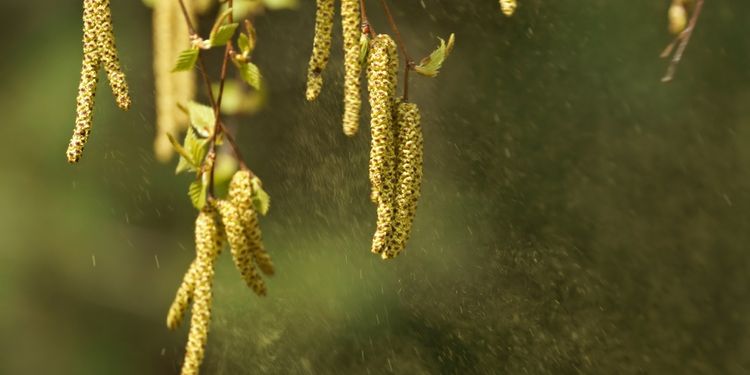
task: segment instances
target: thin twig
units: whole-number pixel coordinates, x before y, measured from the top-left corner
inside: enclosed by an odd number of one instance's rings
[[[404,90],[403,97],[404,101],[408,101],[409,72],[414,66],[414,62],[410,58],[400,32],[393,17],[389,7],[386,0],[380,0],[383,7],[388,20],[393,31],[396,37],[398,46],[404,56],[405,63],[404,72]]]
[[[687,28],[680,33],[670,45],[669,44],[662,54],[663,59],[664,58],[668,57],[677,42],[679,41],[677,49],[673,55],[665,75],[662,79],[662,82],[668,82],[672,80],[676,71],[676,69],[681,60],[685,50],[691,38],[693,32],[695,28],[703,7],[704,0],[697,0],[694,10]]]
[[[361,18],[361,27],[362,33],[366,33],[370,35],[371,38],[373,38],[377,35],[374,29],[370,23],[367,14],[365,0],[360,0]]]

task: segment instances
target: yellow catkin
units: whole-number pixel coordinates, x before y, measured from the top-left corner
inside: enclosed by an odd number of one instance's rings
[[[66,153],[68,162],[75,163],[79,161],[90,133],[93,117],[93,112],[100,61],[98,49],[98,29],[96,11],[97,0],[84,0],[83,23],[83,60],[76,104],[76,113],[75,128]]]
[[[179,5],[178,1],[157,1],[154,6],[153,15],[154,70],[156,110],[156,133],[154,143],[154,151],[158,161],[167,162],[173,157],[174,150],[166,134],[177,135],[180,131],[186,128],[188,123],[188,117],[178,107],[177,103],[186,103],[194,98],[195,92],[195,73],[191,71],[171,72],[180,52],[190,46],[188,35],[188,29]],[[194,8],[200,10],[201,4],[192,5],[195,1],[186,2],[186,8],[193,19]]]
[[[322,73],[326,66],[329,58],[331,43],[331,37],[334,13],[334,0],[317,0],[315,31],[313,43],[313,48],[309,63],[306,95],[307,101],[312,101],[316,99],[322,88],[323,82]]]
[[[684,31],[687,25],[688,20],[688,16],[685,1],[683,0],[673,0],[669,8],[668,13],[668,24],[669,32],[676,35]]]
[[[237,209],[239,211],[243,227],[249,240],[250,246],[254,261],[264,274],[269,275],[274,275],[274,266],[270,256],[266,251],[262,242],[262,235],[258,220],[258,217],[252,201],[253,190],[250,172],[246,170],[240,170],[234,174],[229,186],[228,198]]]
[[[257,294],[261,296],[266,295],[266,287],[264,281],[258,273],[252,261],[252,255],[249,240],[244,230],[238,209],[228,201],[220,200],[216,202],[216,206],[221,216],[226,233],[227,238],[235,264],[242,276],[246,284]]]
[[[97,14],[100,30],[98,34],[98,44],[103,65],[108,77],[109,83],[117,104],[121,110],[129,110],[131,103],[128,86],[118,56],[116,47],[111,15],[110,4],[110,0],[99,0]]]
[[[392,238],[390,244],[382,254],[383,259],[393,258],[403,251],[409,238],[420,195],[423,172],[423,137],[420,122],[420,111],[415,103],[402,102],[398,104],[396,112],[397,144],[396,156],[397,160],[397,179],[395,199],[396,214],[394,220]]]
[[[395,42],[388,35],[380,34],[372,40],[367,72],[369,97],[371,109],[371,144],[369,174],[372,190],[371,198],[377,205],[377,225],[372,245],[372,252],[380,254],[384,251],[392,231],[394,195],[395,166],[395,138],[393,122],[393,113],[398,65],[398,59]]]
[[[361,105],[360,86],[361,65],[359,60],[361,31],[360,23],[360,0],[341,0],[341,9],[344,49],[345,74],[344,95],[343,132],[348,136],[353,136],[357,133],[359,126],[359,118]]]
[[[517,0],[499,0],[500,5],[502,13],[507,16],[509,17],[513,15],[517,7]]]
[[[222,246],[221,228],[214,212],[204,208],[199,214],[195,226],[195,239],[196,245],[194,301],[191,316],[191,321],[186,349],[185,357],[182,368],[181,375],[187,375],[198,374],[200,365],[204,357],[204,352],[207,341],[211,312],[212,293],[211,289],[214,275],[214,265]]]
[[[195,285],[196,269],[196,263],[194,260],[185,274],[171,306],[168,312],[167,319],[167,327],[170,329],[176,329],[180,325],[189,306],[193,298]]]

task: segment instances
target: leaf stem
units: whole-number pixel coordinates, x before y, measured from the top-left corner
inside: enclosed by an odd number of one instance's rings
[[[398,46],[404,56],[405,63],[404,72],[404,88],[403,97],[404,101],[408,101],[409,72],[414,67],[414,63],[409,56],[406,46],[402,39],[401,34],[391,12],[386,0],[380,0],[386,15],[389,23],[396,37]]]

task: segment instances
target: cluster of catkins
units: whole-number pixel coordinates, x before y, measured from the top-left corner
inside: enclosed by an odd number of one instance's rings
[[[81,73],[77,98],[75,128],[66,153],[68,162],[75,163],[79,161],[91,130],[99,68],[103,65],[118,107],[124,110],[129,109],[131,102],[127,83],[119,61],[116,49],[111,16],[109,0],[83,0],[83,57]]]
[[[423,160],[423,138],[420,123],[420,114],[417,105],[396,97],[398,70],[398,57],[395,43],[390,36],[382,34],[377,36],[371,41],[368,62],[367,76],[369,97],[371,109],[371,143],[369,173],[371,185],[371,199],[377,206],[377,223],[371,250],[385,259],[393,258],[404,250],[409,237],[416,210],[421,188]]]
[[[517,0],[499,0],[500,7],[502,12],[504,15],[509,17],[513,15],[517,7]]]
[[[668,10],[668,28],[670,32],[674,35],[680,34],[686,28],[688,21],[688,15],[687,4],[689,0],[672,0],[671,4]]]
[[[246,284],[257,294],[263,297],[266,293],[266,286],[257,269],[268,275],[273,275],[274,267],[269,254],[264,250],[257,214],[252,203],[252,177],[249,171],[242,170],[235,173],[230,183],[227,200],[212,200],[200,211],[195,224],[196,257],[186,273],[169,310],[167,318],[167,326],[171,329],[176,329],[180,324],[192,300],[192,312],[188,339],[181,375],[198,374],[200,365],[203,359],[211,315],[212,285],[214,274],[214,265],[225,241],[229,244],[234,262]]]
[[[348,136],[353,136],[357,133],[359,126],[359,117],[361,105],[360,88],[361,65],[359,60],[360,54],[360,40],[362,35],[360,25],[360,0],[341,0],[341,15],[343,36],[345,69],[344,98],[343,131]],[[306,93],[307,101],[313,101],[318,97],[323,85],[322,74],[329,60],[333,25],[334,9],[334,0],[317,0],[316,20],[312,54],[309,62]]]

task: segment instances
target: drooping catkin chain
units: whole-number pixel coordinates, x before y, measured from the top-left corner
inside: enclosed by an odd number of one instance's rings
[[[236,172],[233,176],[229,186],[228,197],[230,201],[237,209],[240,215],[242,226],[249,241],[250,249],[254,261],[263,273],[269,276],[274,274],[274,266],[270,256],[265,249],[262,242],[262,235],[257,214],[252,201],[253,190],[251,173],[246,170],[241,170]]]
[[[110,6],[110,0],[100,0],[97,13],[98,21],[101,29],[98,35],[98,41],[103,65],[108,77],[109,83],[117,104],[121,110],[129,110],[131,103],[128,86],[118,57],[113,29]]]
[[[75,163],[79,161],[91,131],[99,66],[104,63],[117,104],[122,110],[127,110],[130,105],[130,99],[124,73],[121,70],[115,47],[109,0],[83,0],[83,57],[80,81],[76,103],[76,114],[75,127],[66,154],[69,163]]]
[[[212,293],[211,289],[214,275],[214,263],[221,250],[223,240],[221,233],[221,227],[214,212],[209,207],[200,212],[196,220],[195,231],[196,252],[194,282],[194,299],[191,317],[191,321],[186,351],[181,373],[183,375],[189,375],[198,374],[200,365],[202,362],[209,329],[211,310]]]
[[[382,254],[383,259],[393,258],[403,251],[409,238],[420,195],[423,172],[423,137],[420,123],[421,117],[416,103],[400,102],[396,110],[397,148],[396,154],[397,164],[397,178],[395,200],[395,206],[396,212],[394,220],[391,243]]]
[[[517,7],[517,0],[499,0],[500,6],[502,11],[504,15],[509,17],[513,15]]]
[[[189,306],[193,299],[194,294],[197,263],[193,261],[184,276],[183,280],[169,309],[166,322],[169,329],[176,329],[180,325]]]
[[[307,82],[306,97],[308,101],[312,101],[316,99],[322,89],[323,83],[322,73],[328,63],[331,45],[331,37],[334,13],[334,0],[317,0],[316,19],[312,53],[309,62]]]
[[[220,200],[216,202],[216,206],[221,216],[234,262],[241,274],[246,284],[257,294],[261,296],[266,295],[266,287],[264,281],[258,273],[255,266],[252,261],[252,257],[249,240],[244,230],[238,209],[228,201]]]
[[[360,86],[361,65],[359,60],[361,31],[360,22],[360,0],[341,0],[341,9],[344,49],[345,76],[344,91],[344,101],[343,130],[346,136],[353,136],[357,133],[359,126],[359,118],[361,105]]]
[[[153,62],[156,96],[156,135],[154,141],[154,150],[157,160],[164,162],[169,161],[175,152],[166,134],[177,135],[180,131],[186,128],[188,123],[188,116],[178,108],[178,103],[186,103],[194,98],[195,92],[195,73],[191,71],[171,72],[172,68],[182,50],[189,48],[190,44],[188,28],[177,0],[167,0],[154,3],[153,18],[154,64]],[[186,8],[191,18],[195,19],[195,13],[208,5],[194,0],[186,2]]]
[[[395,141],[393,108],[394,104],[398,66],[398,59],[395,42],[388,35],[382,34],[375,37],[372,41],[369,55],[368,72],[368,87],[371,110],[371,144],[369,170],[369,176],[372,187],[371,199],[377,204],[377,224],[371,250],[375,253],[382,254],[388,244],[388,240],[392,233],[392,226],[394,211],[394,186],[396,169],[395,158]]]
[[[90,133],[93,116],[93,110],[98,79],[98,71],[100,63],[100,55],[98,49],[98,27],[96,13],[97,0],[84,0],[83,19],[83,58],[77,98],[75,128],[67,150],[67,159],[71,164],[79,161]]]

